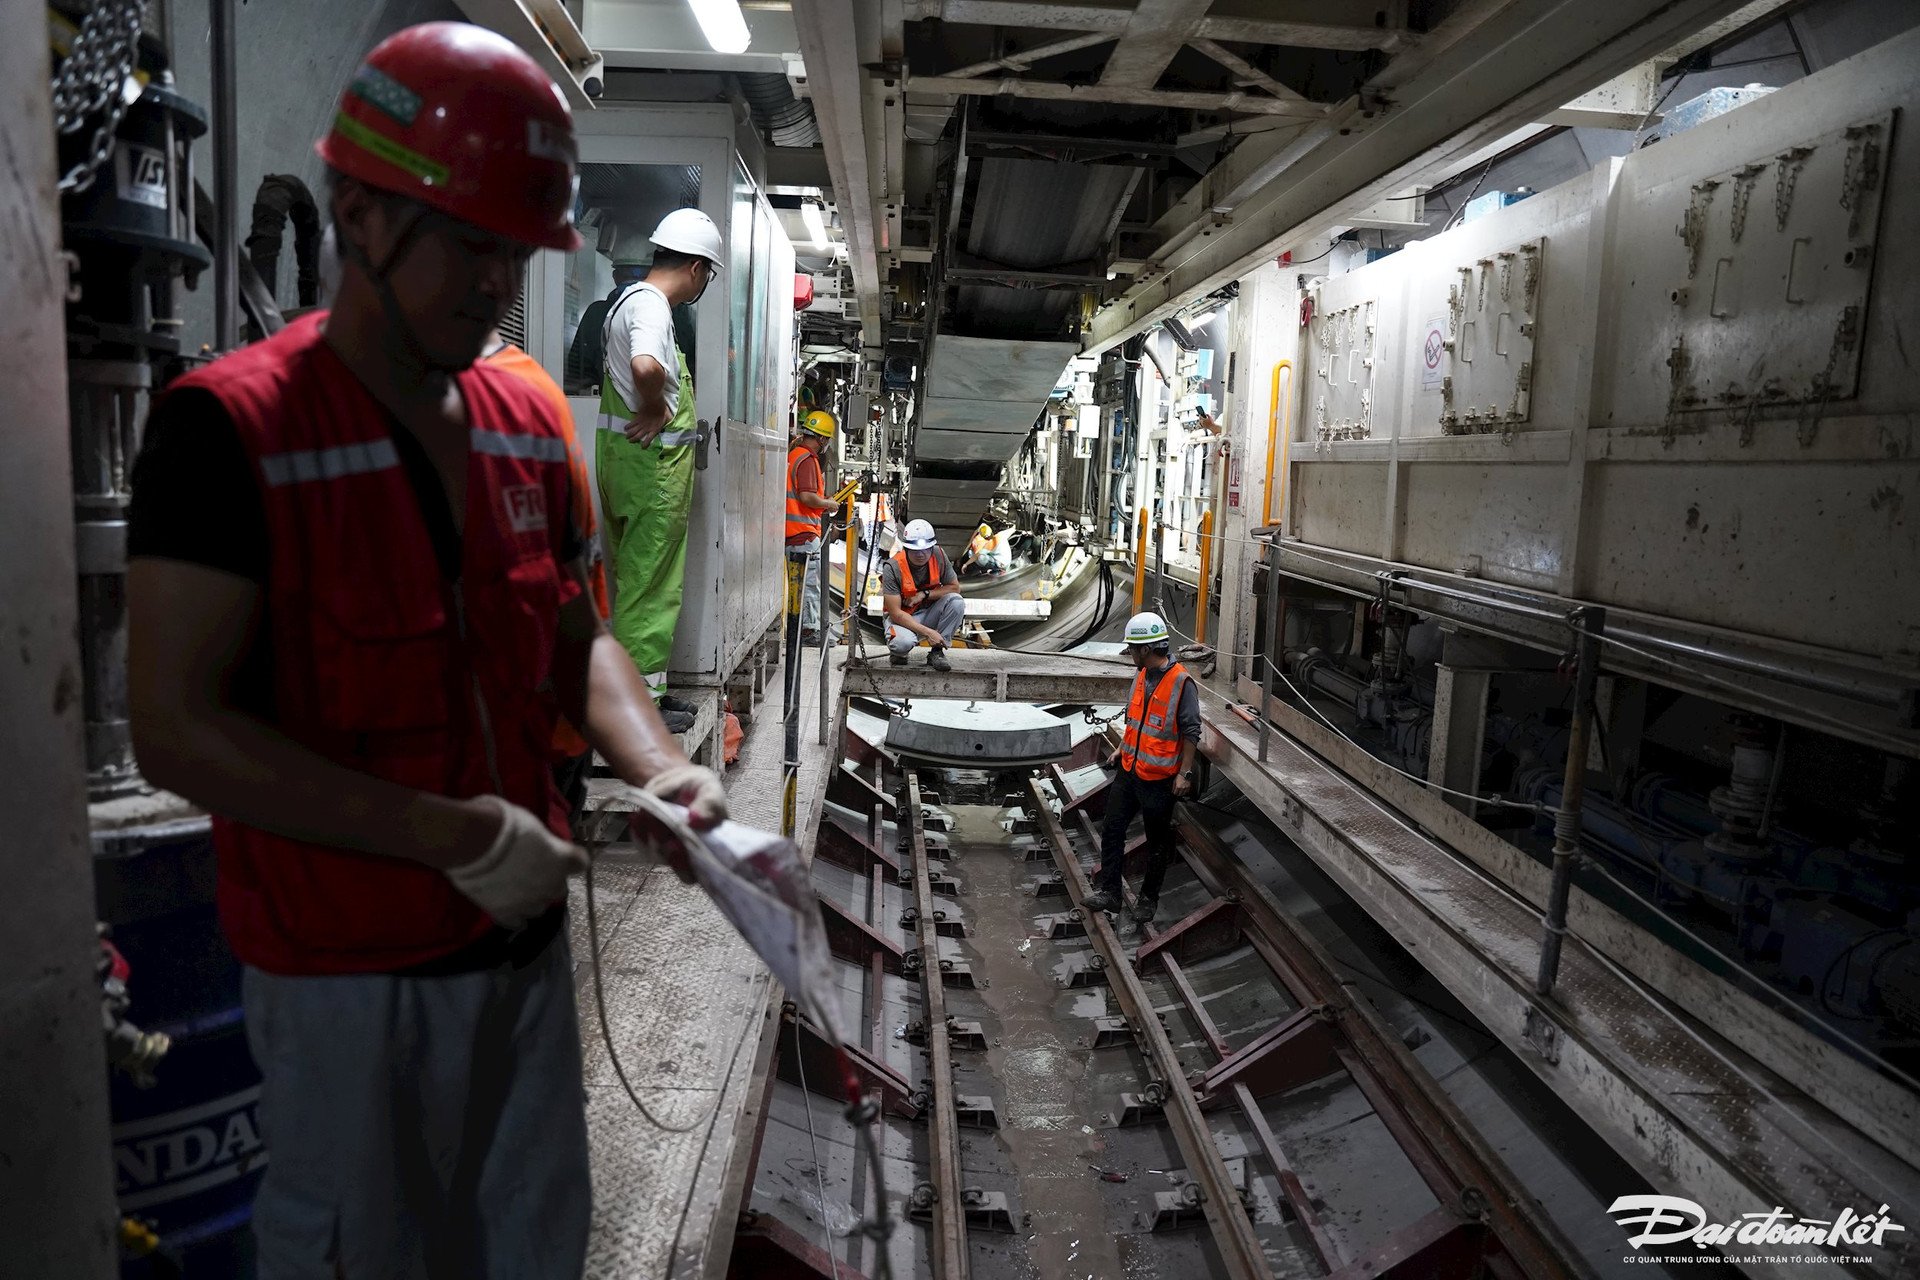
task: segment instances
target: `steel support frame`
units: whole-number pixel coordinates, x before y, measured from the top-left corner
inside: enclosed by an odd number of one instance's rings
[[[1529,1278],[1579,1274],[1574,1250],[1516,1177],[1478,1135],[1374,1009],[1351,996],[1317,943],[1286,916],[1269,892],[1185,806],[1177,818],[1181,854],[1209,891],[1237,902],[1246,937],[1302,1010],[1202,1078],[1211,1089],[1256,1088],[1242,1077],[1254,1068],[1265,1069],[1264,1082],[1280,1090],[1316,1077],[1300,1069],[1299,1057],[1331,1066],[1326,1054],[1348,1073],[1445,1210],[1484,1220],[1492,1243]]]
[[[921,811],[918,772],[909,769],[905,774],[900,829],[904,853],[912,859],[918,916],[917,937],[925,996],[924,1015],[930,1076],[929,1126],[930,1170],[935,1196],[930,1247],[934,1280],[965,1280],[969,1272],[963,1176],[959,1153],[957,1114],[935,911]]]
[[[734,1239],[730,1277],[737,1276],[742,1280],[865,1280],[864,1274],[847,1264],[832,1258],[816,1244],[772,1215],[749,1212],[743,1215]]]
[[[1203,1193],[1202,1207],[1231,1280],[1269,1280],[1271,1275],[1262,1248],[1180,1062],[1146,992],[1105,912],[1087,911],[1083,904],[1091,889],[1065,829],[1052,809],[1038,779],[1029,781],[1029,798],[1073,899],[1086,916],[1087,933],[1103,957],[1112,992],[1133,1029],[1151,1069],[1166,1087],[1165,1115],[1191,1176]]]
[[[1569,899],[1569,928],[1640,981],[1686,1009],[1704,1025],[1909,1164],[1920,1165],[1920,1098],[1805,1026],[1697,963],[1638,923],[1575,887]],[[1423,786],[1389,771],[1376,758],[1275,697],[1266,702],[1276,763],[1301,760],[1301,746],[1402,813],[1478,871],[1534,907],[1544,906],[1548,887],[1548,870],[1514,845],[1451,807]],[[1246,751],[1236,746],[1232,727],[1221,721],[1202,748],[1276,824],[1289,831],[1288,813],[1298,825],[1303,805]],[[1320,862],[1327,851],[1304,846]]]

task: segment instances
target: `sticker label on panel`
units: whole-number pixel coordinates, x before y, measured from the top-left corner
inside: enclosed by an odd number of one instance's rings
[[[161,209],[167,208],[167,193],[164,154],[159,150],[121,141],[115,148],[114,159],[117,195],[124,201]]]
[[[1422,327],[1421,352],[1421,387],[1428,390],[1441,388],[1445,372],[1445,346],[1447,330],[1447,318],[1443,314],[1428,318]]]

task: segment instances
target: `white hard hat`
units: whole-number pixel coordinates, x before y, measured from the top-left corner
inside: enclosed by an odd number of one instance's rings
[[[1133,616],[1126,625],[1123,638],[1126,645],[1148,645],[1169,643],[1170,633],[1166,623],[1158,614],[1151,612],[1142,612]]]
[[[723,264],[724,249],[719,229],[707,214],[697,209],[681,208],[668,213],[655,228],[650,238],[655,247],[681,252],[708,260],[716,270]]]
[[[906,547],[911,550],[932,550],[937,544],[937,537],[933,528],[927,520],[916,519],[908,522],[903,531],[903,540]]]

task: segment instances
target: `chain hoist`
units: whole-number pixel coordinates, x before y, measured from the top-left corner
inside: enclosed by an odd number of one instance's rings
[[[65,59],[50,85],[57,133],[65,137],[79,132],[89,118],[102,115],[84,155],[59,179],[58,188],[62,194],[82,192],[90,187],[100,169],[112,155],[115,135],[130,103],[139,95],[132,77],[142,19],[140,0],[101,0],[85,17]]]

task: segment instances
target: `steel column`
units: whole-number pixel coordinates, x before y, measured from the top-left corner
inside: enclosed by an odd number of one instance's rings
[[[1578,856],[1590,728],[1590,712],[1599,665],[1600,637],[1605,625],[1605,610],[1593,606],[1575,610],[1570,619],[1578,636],[1576,655],[1577,667],[1561,802],[1555,820],[1552,871],[1543,923],[1542,946],[1535,988],[1542,997],[1550,994],[1556,981],[1564,935],[1573,868]]]

